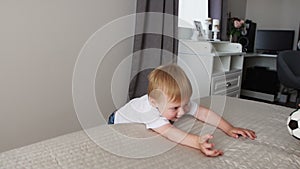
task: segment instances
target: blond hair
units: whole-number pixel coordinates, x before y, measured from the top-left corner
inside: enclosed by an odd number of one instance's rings
[[[159,66],[150,73],[148,77],[149,82],[148,89],[148,96],[152,98],[158,100],[162,93],[168,97],[168,101],[173,102],[181,102],[181,98],[182,99],[190,98],[192,94],[192,89],[190,81],[184,72],[178,65],[174,64],[169,64],[167,65]],[[159,92],[156,91],[161,91]]]

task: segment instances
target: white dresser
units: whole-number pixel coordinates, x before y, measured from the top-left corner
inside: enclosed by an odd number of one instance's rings
[[[219,41],[219,42],[196,41],[186,40],[179,40],[178,61],[178,65],[183,68],[183,69],[191,81],[193,89],[192,99],[194,99],[211,95],[225,95],[235,97],[240,97],[242,75],[244,55],[245,53],[242,52],[242,46],[238,43],[232,43]]]

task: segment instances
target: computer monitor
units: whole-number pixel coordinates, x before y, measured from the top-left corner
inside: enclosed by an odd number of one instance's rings
[[[293,30],[257,30],[257,33],[255,41],[256,51],[260,53],[274,54],[278,54],[278,52],[285,50],[291,50],[293,49],[294,37],[295,31]]]

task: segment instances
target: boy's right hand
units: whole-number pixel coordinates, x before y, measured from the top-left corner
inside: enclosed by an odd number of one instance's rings
[[[223,155],[223,152],[220,150],[213,149],[214,145],[213,143],[209,143],[209,140],[213,138],[214,137],[210,134],[207,134],[203,136],[199,136],[198,143],[199,143],[200,151],[207,156],[211,157],[215,157],[218,156]]]

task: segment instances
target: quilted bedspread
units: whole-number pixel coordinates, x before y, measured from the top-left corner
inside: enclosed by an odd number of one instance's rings
[[[200,104],[208,107],[219,113],[228,121],[236,126],[248,128],[254,130],[257,135],[257,139],[253,140],[242,138],[235,139],[227,136],[221,131],[211,126],[202,123],[189,116],[185,116],[174,124],[179,128],[195,134],[213,133],[214,137],[212,140],[218,149],[222,149],[225,155],[214,158],[204,156],[200,151],[184,146],[176,144],[158,135],[152,131],[146,129],[144,125],[138,124],[103,125],[91,129],[75,132],[19,148],[4,152],[0,154],[0,169],[20,168],[29,169],[41,169],[45,168],[58,169],[78,168],[87,169],[119,169],[128,168],[133,169],[137,168],[144,169],[166,169],[170,168],[175,169],[200,169],[212,168],[216,169],[245,168],[245,169],[252,168],[256,169],[265,168],[276,169],[274,168],[295,169],[300,169],[300,141],[289,135],[286,125],[287,117],[294,110],[289,108],[235,98],[223,97],[211,97],[201,100]],[[221,104],[224,98],[226,99],[225,106]]]

